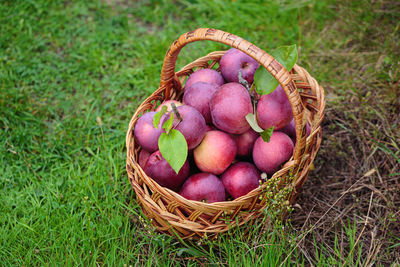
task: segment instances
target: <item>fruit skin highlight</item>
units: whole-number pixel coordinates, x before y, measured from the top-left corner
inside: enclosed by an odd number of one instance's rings
[[[294,144],[293,143],[289,136],[284,133],[280,132],[273,132],[269,142],[268,143],[263,141],[262,137],[259,137],[256,141],[253,148],[253,158],[254,162],[258,169],[271,175],[280,169],[280,165],[289,160],[293,153]]]
[[[157,130],[153,125],[153,118],[156,112],[147,112],[140,117],[137,122],[134,129],[134,135],[140,146],[147,151],[151,153],[158,150],[158,140],[162,132],[161,123]]]
[[[251,128],[246,119],[246,115],[253,112],[253,110],[250,95],[244,86],[238,83],[231,82],[220,86],[211,98],[210,105],[211,115],[213,123],[217,128],[229,133],[236,134],[242,134]]]
[[[214,130],[214,131],[207,131],[200,145],[194,150],[194,156],[195,162],[199,169],[204,172],[208,172],[217,175],[223,173],[229,166],[233,161],[236,155],[237,149],[235,142],[230,135],[221,131]]]
[[[258,123],[263,129],[267,129],[274,126],[274,130],[279,130],[285,126],[293,119],[293,115],[290,103],[281,85],[279,85],[273,92],[267,95],[263,95],[259,100],[257,106],[257,119]]]
[[[224,79],[220,73],[214,70],[206,68],[206,69],[197,70],[191,74],[185,84],[184,90],[185,90],[193,84],[197,82],[204,82],[208,83],[215,84],[218,86],[220,86],[225,83]]]
[[[225,201],[225,189],[220,179],[216,176],[210,173],[198,173],[191,176],[186,180],[181,189],[179,193],[181,195],[187,199],[191,200],[202,201],[209,203]]]
[[[163,158],[159,150],[151,154],[146,163],[144,169],[145,173],[158,183],[160,185],[168,188],[174,191],[178,191],[185,180],[188,176],[190,171],[190,167],[187,159],[177,175],[175,171],[174,171],[167,161]]]
[[[259,64],[256,60],[239,50],[234,48],[230,48],[221,58],[220,63],[220,67],[222,75],[227,82],[239,82],[238,78],[239,70],[241,71],[244,79],[250,84],[252,84],[254,80],[254,75],[256,71],[259,66]]]
[[[228,193],[235,199],[246,194],[259,186],[259,180],[261,179],[259,170],[252,164],[247,162],[238,162],[229,167],[222,175],[221,178],[223,184]]]

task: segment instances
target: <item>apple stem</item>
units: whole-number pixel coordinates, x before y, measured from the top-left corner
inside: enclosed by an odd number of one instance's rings
[[[240,70],[239,69],[238,76],[239,83],[243,85],[249,92],[250,94],[251,92],[250,87],[248,82],[243,77],[242,71]]]
[[[171,108],[172,106],[173,111],[177,117],[180,123],[182,120],[183,120],[178,110],[177,109],[176,105],[173,103],[171,103]]]
[[[258,100],[255,95],[254,84],[250,87],[248,81],[243,78],[243,75],[241,70],[239,70],[238,75],[238,79],[240,84],[241,84],[246,88],[250,95],[252,104],[253,104],[253,111],[255,115],[256,113],[256,105]]]

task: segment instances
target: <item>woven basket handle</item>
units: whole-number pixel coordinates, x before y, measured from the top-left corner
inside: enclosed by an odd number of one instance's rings
[[[165,88],[165,98],[168,98],[171,90],[174,84],[175,69],[176,61],[180,51],[186,44],[203,40],[209,40],[225,44],[240,50],[253,58],[266,68],[279,82],[287,95],[292,108],[295,121],[297,139],[294,154],[294,159],[298,160],[303,153],[306,135],[305,132],[305,122],[303,122],[304,108],[297,89],[288,71],[280,63],[267,53],[251,43],[235,35],[223,31],[210,28],[200,28],[193,31],[188,32],[180,36],[170,47],[166,54],[161,72],[161,77],[160,88]]]

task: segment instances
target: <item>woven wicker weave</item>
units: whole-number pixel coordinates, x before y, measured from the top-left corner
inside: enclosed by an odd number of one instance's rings
[[[145,215],[159,231],[173,235],[179,235],[182,239],[190,238],[197,239],[203,237],[206,232],[208,237],[228,231],[232,227],[249,223],[262,214],[264,209],[268,207],[268,198],[272,195],[265,192],[269,189],[268,185],[272,180],[280,185],[279,190],[291,189],[284,202],[292,203],[306,180],[311,165],[320,146],[322,137],[320,124],[323,118],[325,104],[323,88],[309,74],[306,70],[296,65],[290,73],[277,61],[268,54],[249,42],[232,34],[218,30],[206,28],[201,28],[182,35],[172,44],[165,57],[161,73],[161,82],[159,88],[138,107],[130,122],[126,137],[127,153],[127,169],[129,180],[136,193],[137,199]],[[162,102],[169,99],[181,100],[183,92],[182,85],[185,80],[196,68],[209,68],[218,69],[219,60],[226,51],[216,51],[196,60],[175,73],[175,65],[177,57],[180,51],[186,44],[201,40],[210,40],[229,45],[242,51],[255,59],[262,65],[279,81],[286,93],[291,104],[295,120],[297,140],[292,158],[267,182],[245,195],[232,201],[228,201],[209,204],[185,199],[175,192],[159,185],[149,177],[145,173],[138,163],[138,155],[140,148],[133,137],[133,130],[136,122],[141,114],[155,109]],[[306,138],[305,125],[307,121],[311,127],[311,134]]]

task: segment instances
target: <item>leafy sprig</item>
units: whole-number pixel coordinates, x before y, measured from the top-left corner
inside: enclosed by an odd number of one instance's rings
[[[259,67],[255,73],[254,78],[254,83],[256,91],[259,95],[265,95],[270,93],[274,91],[279,84],[278,82],[266,68]],[[279,62],[289,71],[292,69],[298,58],[297,47],[295,44],[288,46],[282,46],[275,49],[269,54],[272,56]]]
[[[251,97],[251,99],[253,107],[253,113],[250,113],[246,115],[246,119],[249,124],[253,130],[260,134],[260,135],[265,142],[269,142],[271,136],[273,132],[273,127],[269,128],[265,130],[260,127],[257,122],[256,117],[256,107],[258,99],[256,97],[254,93],[248,83],[243,77],[242,73],[239,69],[238,75],[238,79],[240,84],[241,84],[248,90]]]
[[[263,129],[258,125],[256,117],[256,105],[258,100],[254,93],[254,87],[256,92],[260,95],[266,95],[272,93],[277,87],[279,83],[271,74],[267,69],[261,67],[257,69],[254,78],[254,82],[250,88],[248,83],[243,77],[241,72],[239,70],[239,81],[249,92],[252,100],[253,108],[253,113],[246,114],[246,119],[249,124],[253,130],[259,133],[262,138],[265,142],[269,142],[270,138],[272,135],[274,127]],[[290,46],[285,46],[279,47],[271,52],[270,54],[279,62],[289,71],[292,69],[298,58],[297,49],[296,45],[292,45]]]
[[[178,120],[178,124],[175,125],[175,127],[183,120],[177,109],[175,105],[172,103],[173,112],[171,112],[168,119],[163,122],[162,127],[164,131],[160,136],[158,140],[158,144],[160,152],[165,159],[177,174],[178,174],[180,170],[184,164],[187,158],[188,152],[188,148],[187,143],[182,133],[175,129],[174,129],[174,113]],[[161,110],[154,115],[153,122],[154,127],[158,129],[159,123],[163,116],[167,111],[167,107],[163,106]]]

